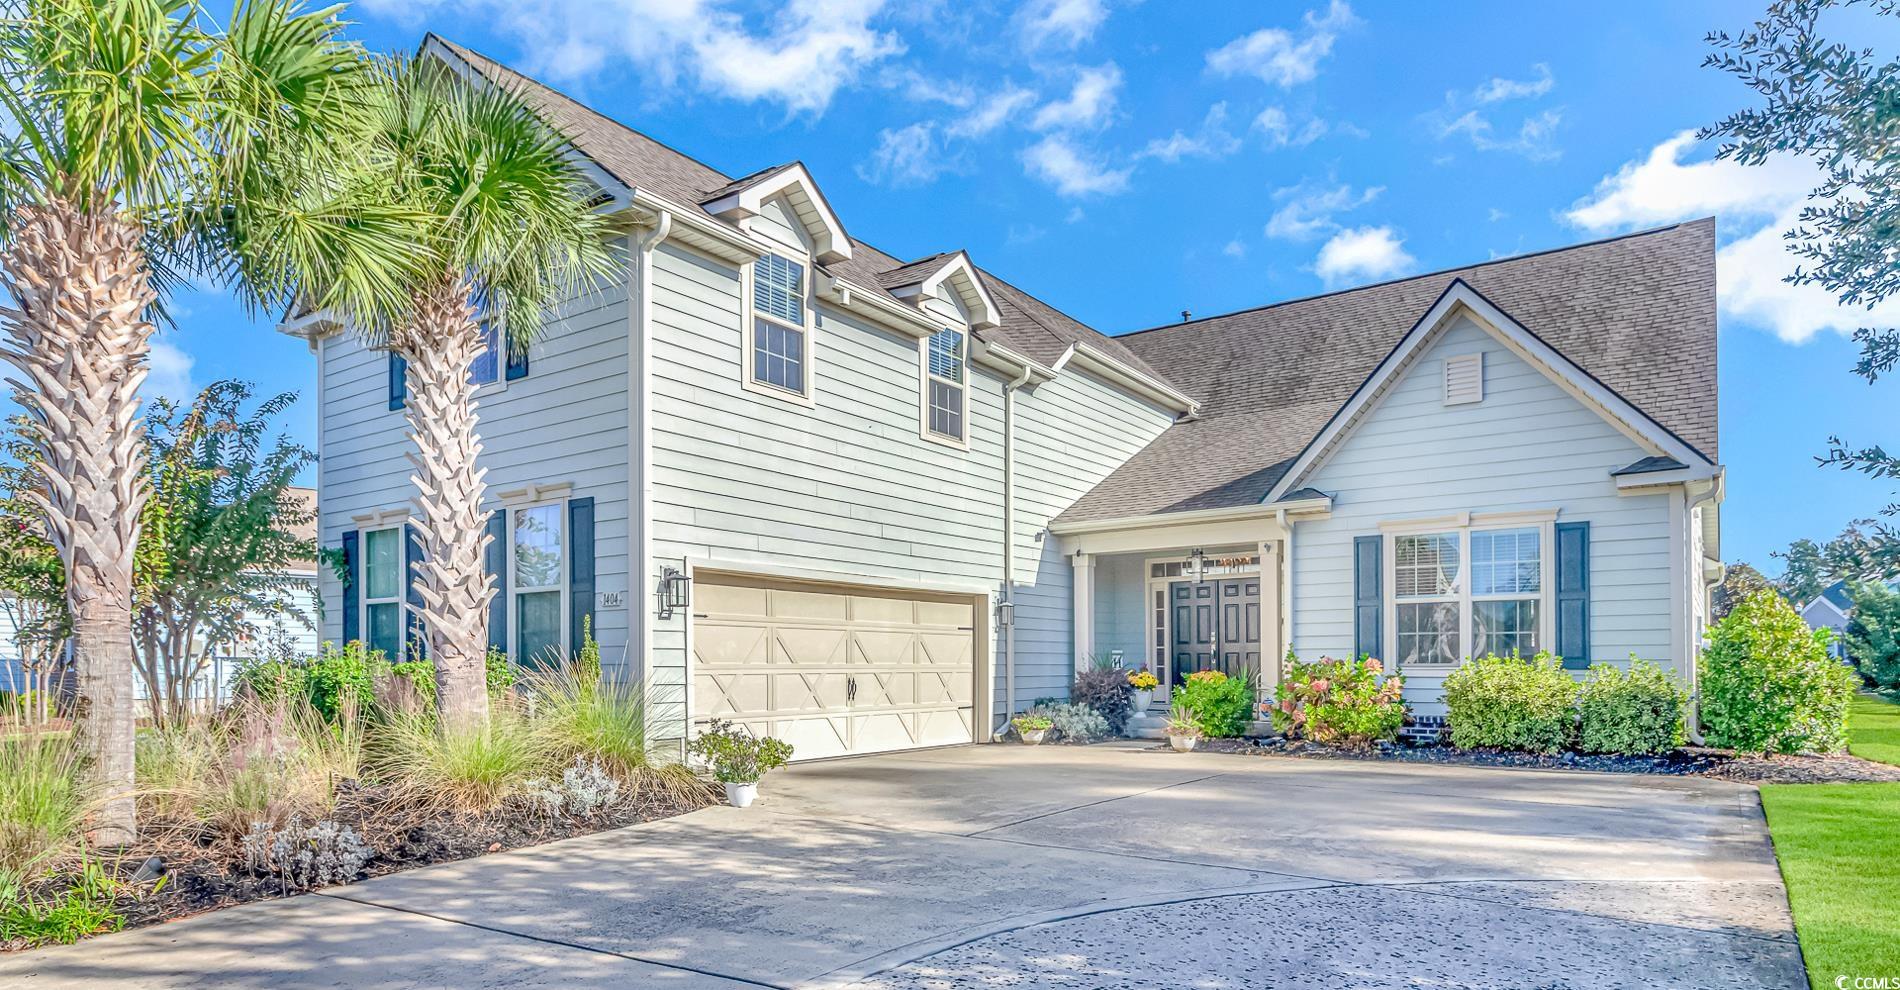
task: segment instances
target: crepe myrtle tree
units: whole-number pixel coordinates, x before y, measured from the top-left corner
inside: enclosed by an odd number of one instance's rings
[[[369,342],[403,357],[406,365],[405,415],[410,431],[414,521],[422,552],[415,576],[427,654],[435,669],[437,706],[443,730],[486,717],[487,608],[496,591],[482,564],[488,540],[482,506],[485,490],[471,366],[487,349],[485,324],[504,348],[523,350],[540,330],[545,311],[613,271],[606,219],[593,208],[597,188],[582,174],[567,145],[510,88],[467,80],[430,55],[381,62],[368,104],[371,124],[350,176],[331,181],[381,197],[384,219],[402,226],[411,248],[391,265],[365,251],[341,267],[270,253],[276,240],[268,236],[237,238],[232,252],[257,300],[327,311]],[[381,290],[399,284],[404,297],[392,307]]]
[[[1759,166],[1771,156],[1792,155],[1814,160],[1823,175],[1786,239],[1793,253],[1804,261],[1785,280],[1796,285],[1816,285],[1836,295],[1842,304],[1870,308],[1900,291],[1900,148],[1896,120],[1900,110],[1900,53],[1858,46],[1860,39],[1891,35],[1900,22],[1900,4],[1892,0],[1777,0],[1751,28],[1736,35],[1716,31],[1707,37],[1714,50],[1703,63],[1734,75],[1759,96],[1761,105],[1735,113],[1702,131],[1701,136],[1722,141],[1717,157]],[[1858,446],[1833,435],[1821,463],[1886,479],[1900,478],[1900,459],[1879,445]],[[1900,364],[1900,328],[1863,326],[1853,335],[1862,348],[1856,372],[1871,383]],[[1900,513],[1900,505],[1890,504],[1884,514]]]
[[[335,8],[309,11],[287,0],[240,0],[222,30],[195,0],[3,0],[0,13],[0,196],[6,222],[0,252],[0,355],[20,373],[8,381],[27,418],[43,487],[26,490],[61,558],[74,644],[76,739],[104,796],[89,831],[95,843],[118,844],[135,836],[132,593],[135,549],[148,492],[138,394],[164,293],[181,273],[214,262],[223,225],[245,214],[275,212],[286,229],[307,221],[271,202],[246,199],[256,173],[307,174],[315,157],[356,146],[345,133],[359,109],[366,55],[341,37]],[[365,213],[317,219],[360,224]]]

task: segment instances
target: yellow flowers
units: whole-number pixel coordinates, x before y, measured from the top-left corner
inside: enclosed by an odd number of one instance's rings
[[[1130,672],[1127,677],[1129,685],[1136,691],[1146,691],[1155,689],[1158,685],[1158,677],[1145,668],[1141,670]]]

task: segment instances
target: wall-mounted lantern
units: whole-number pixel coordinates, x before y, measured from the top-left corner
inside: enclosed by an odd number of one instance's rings
[[[658,618],[662,620],[672,619],[675,611],[687,608],[690,604],[691,578],[682,571],[673,567],[667,566],[662,568],[657,593],[659,600]]]

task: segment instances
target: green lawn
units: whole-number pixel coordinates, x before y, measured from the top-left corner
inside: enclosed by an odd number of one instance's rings
[[[1833,990],[1840,976],[1889,977],[1900,975],[1900,783],[1858,783],[1846,784],[1763,785],[1760,795],[1788,892],[1813,990]],[[1900,706],[1869,695],[1861,695],[1849,715],[1850,752],[1867,759],[1900,764]]]
[[[1900,705],[1873,694],[1859,694],[1849,711],[1849,752],[1866,759],[1900,766]]]

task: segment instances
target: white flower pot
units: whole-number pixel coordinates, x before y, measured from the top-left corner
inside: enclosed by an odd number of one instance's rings
[[[1200,737],[1189,735],[1169,735],[1168,739],[1171,747],[1175,752],[1191,752],[1197,747]]]
[[[1132,710],[1137,714],[1144,714],[1149,711],[1153,704],[1154,694],[1153,688],[1146,690],[1134,690],[1132,696]]]
[[[1046,729],[1036,730],[1019,730],[1019,735],[1022,743],[1026,745],[1038,745],[1042,743],[1050,730]]]
[[[756,800],[759,786],[757,782],[741,783],[727,782],[723,784],[729,804],[737,808],[745,808],[749,806]]]

